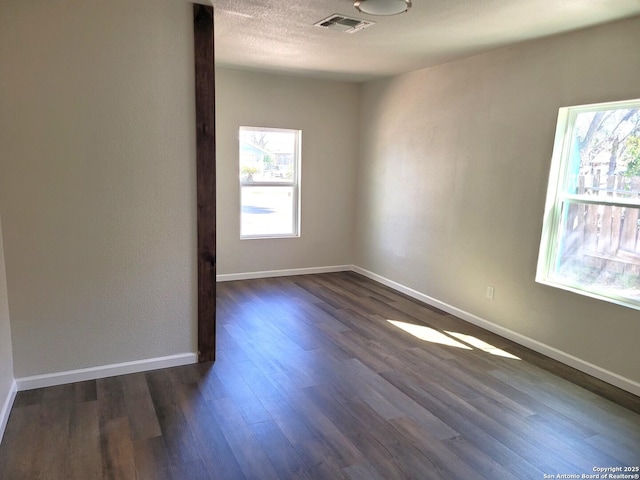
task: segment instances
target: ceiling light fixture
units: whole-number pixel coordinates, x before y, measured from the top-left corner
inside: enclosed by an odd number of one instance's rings
[[[412,5],[411,0],[354,0],[354,6],[359,12],[371,15],[384,16],[389,16],[403,13],[409,10]]]

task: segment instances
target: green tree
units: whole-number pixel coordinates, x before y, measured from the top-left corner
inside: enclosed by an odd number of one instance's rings
[[[602,153],[608,154],[608,163],[606,175],[610,176],[615,174],[619,164],[625,163],[629,165],[623,175],[634,175],[638,173],[629,173],[629,167],[634,168],[640,162],[639,155],[638,138],[640,134],[640,114],[639,109],[621,109],[593,112],[587,128],[584,129],[578,144],[582,167],[592,166],[595,159]]]
[[[258,171],[257,167],[243,166],[241,169],[241,173],[246,176],[246,181],[253,181],[253,177]]]
[[[640,176],[640,136],[632,135],[627,138],[626,143],[627,156],[629,160],[626,171],[624,173],[625,176]]]

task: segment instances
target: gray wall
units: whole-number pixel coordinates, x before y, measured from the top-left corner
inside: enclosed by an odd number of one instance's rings
[[[3,2],[0,14],[0,203],[4,233],[4,247],[16,378],[192,352],[196,351],[195,127],[192,5],[174,0],[138,0],[39,2],[12,0]]]
[[[4,259],[2,236],[2,225],[0,220],[0,423],[2,420],[2,409],[11,391],[14,382],[13,371],[13,363],[10,322]],[[2,429],[0,424],[0,439],[2,436]]]
[[[351,264],[353,256],[355,197],[359,103],[359,84],[310,79],[218,69],[216,73],[217,213],[217,265],[219,274],[228,274]],[[240,240],[239,212],[240,206],[238,151],[238,127],[248,126],[302,129],[301,188],[301,236],[297,238]]]
[[[640,383],[639,312],[534,283],[534,279],[557,111],[562,106],[640,97],[640,17],[622,22],[524,44],[429,69],[366,84],[361,99],[361,152],[359,168],[357,238],[355,264],[431,297]],[[495,285],[495,299],[491,302],[484,297],[487,284]]]

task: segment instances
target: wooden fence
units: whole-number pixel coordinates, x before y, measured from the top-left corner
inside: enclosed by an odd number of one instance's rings
[[[618,273],[634,275],[640,275],[640,208],[572,203],[569,204],[565,226],[565,241],[564,256],[574,258],[579,257],[583,265]],[[598,174],[578,176],[578,194],[586,194],[591,198],[602,197],[612,198],[616,195],[635,192],[634,200],[640,198],[640,178],[615,175],[602,178]]]

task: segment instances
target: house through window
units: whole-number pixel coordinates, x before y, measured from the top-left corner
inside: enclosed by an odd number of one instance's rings
[[[241,206],[240,238],[299,237],[299,187],[301,136],[300,130],[259,127],[239,127],[239,154]]]
[[[561,108],[558,117],[536,281],[542,283],[640,309],[640,100]]]

